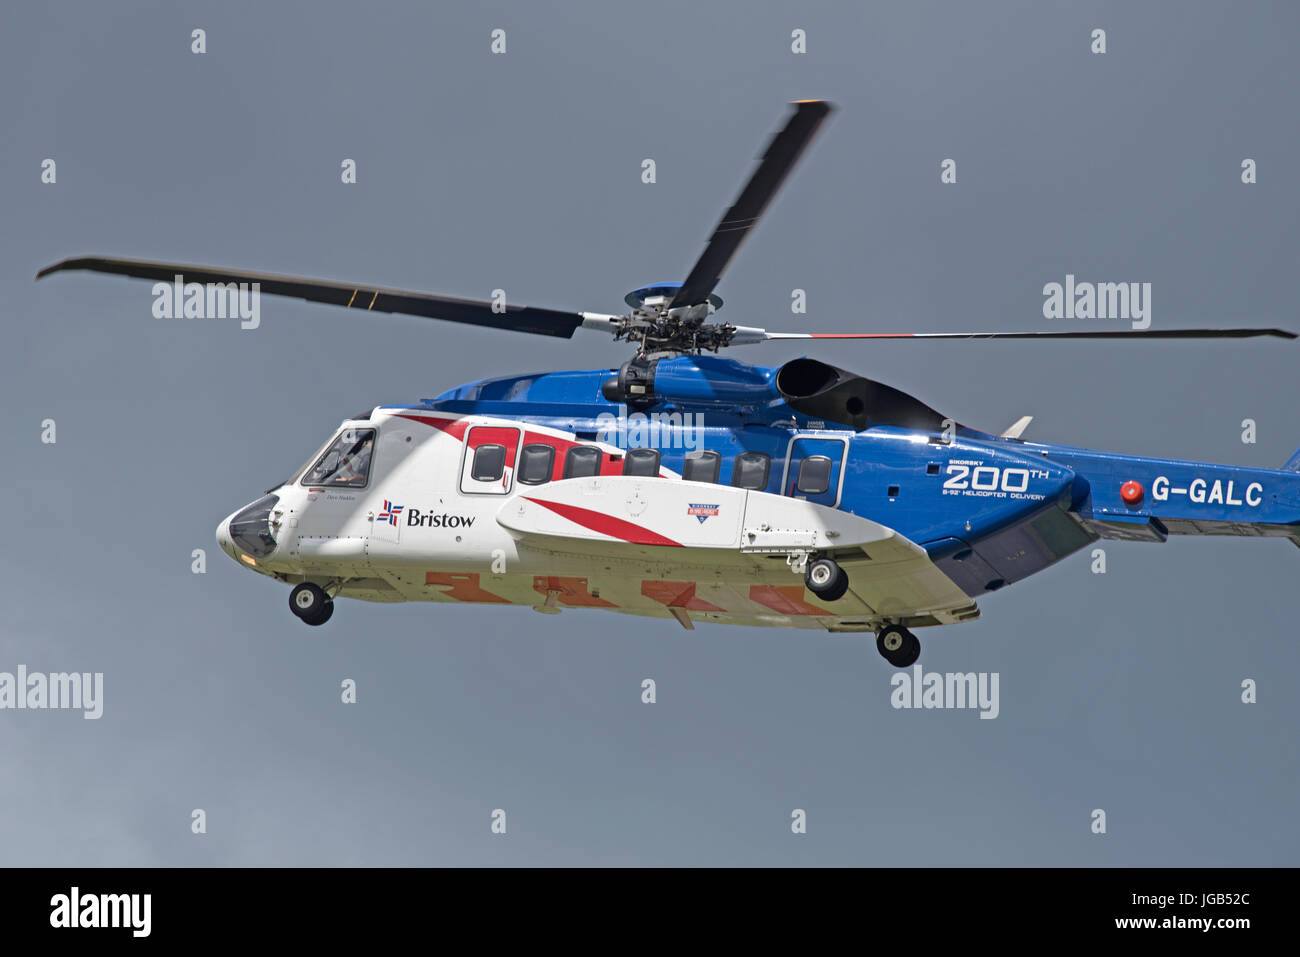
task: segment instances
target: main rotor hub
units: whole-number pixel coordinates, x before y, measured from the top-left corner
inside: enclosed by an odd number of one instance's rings
[[[665,311],[683,284],[679,282],[654,283],[629,292],[624,298],[625,303],[635,310],[653,311],[660,310]],[[710,294],[707,301],[710,313],[722,308],[723,301],[717,294]]]
[[[614,338],[639,343],[641,357],[708,352],[715,352],[729,343],[736,329],[725,323],[705,325],[704,320],[723,305],[722,298],[712,293],[703,303],[681,306],[671,305],[682,283],[658,283],[638,288],[625,296],[625,301],[631,308],[631,313],[623,319]]]

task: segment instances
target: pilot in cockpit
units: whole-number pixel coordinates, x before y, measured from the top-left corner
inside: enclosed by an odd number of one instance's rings
[[[344,455],[330,480],[340,484],[351,485],[359,485],[364,484],[368,473],[371,447],[370,440],[366,439],[360,447],[351,452]]]

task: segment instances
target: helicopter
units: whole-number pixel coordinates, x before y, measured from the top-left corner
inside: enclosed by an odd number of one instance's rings
[[[1099,539],[1162,542],[1171,534],[1283,537],[1300,546],[1300,450],[1276,470],[1123,455],[1021,439],[1029,416],[996,435],[959,424],[906,392],[806,356],[768,368],[719,356],[723,348],[781,340],[959,339],[1297,338],[1286,329],[1258,328],[976,333],[786,333],[710,320],[723,303],[715,291],[725,270],[833,108],[825,100],[798,100],[683,282],[654,283],[627,293],[622,314],[575,312],[248,271],[109,257],[67,259],[37,273],[86,270],[206,288],[243,283],[261,292],[366,311],[405,314],[556,338],[594,330],[633,345],[633,355],[618,367],[513,375],[475,381],[414,403],[376,406],[344,421],[291,477],[219,522],[217,543],[238,564],[290,586],[289,610],[306,625],[324,625],[340,597],[376,602],[422,601],[529,606],[548,615],[583,608],[662,618],[692,630],[698,622],[874,634],[879,653],[894,667],[911,667],[921,652],[914,629],[970,622],[981,614],[976,599],[1035,574]]]

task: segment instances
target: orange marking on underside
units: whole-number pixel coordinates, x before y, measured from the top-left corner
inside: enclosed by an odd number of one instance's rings
[[[449,573],[427,572],[426,577],[426,585],[449,586],[443,593],[459,601],[487,603],[510,603],[508,599],[484,590],[480,586],[480,575],[476,573]]]
[[[692,582],[646,580],[642,582],[641,591],[643,595],[670,608],[683,608],[688,610],[722,612],[723,609],[695,596],[696,584]]]
[[[803,602],[805,590],[804,586],[798,585],[785,586],[755,585],[750,587],[749,595],[750,599],[780,614],[795,616],[804,616],[808,615],[827,616],[829,612]]]
[[[612,608],[617,606],[610,602],[590,594],[587,578],[546,576],[534,576],[534,590],[543,595],[555,592],[557,601],[567,606]]]

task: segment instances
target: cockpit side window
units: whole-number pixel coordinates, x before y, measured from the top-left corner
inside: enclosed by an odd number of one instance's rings
[[[363,488],[367,485],[376,433],[375,429],[345,429],[306,473],[302,481],[302,485],[330,487]]]

